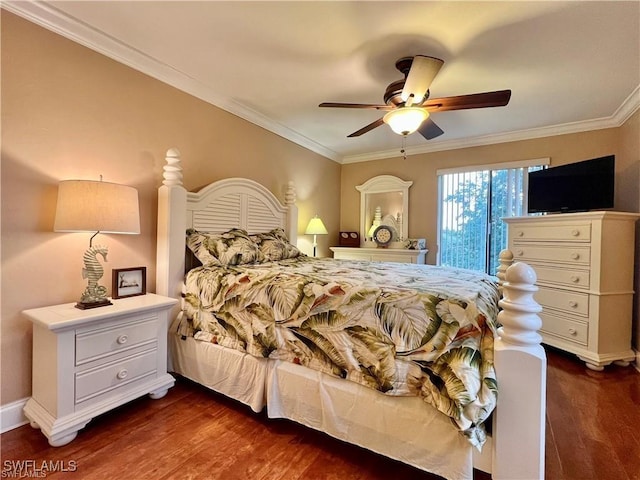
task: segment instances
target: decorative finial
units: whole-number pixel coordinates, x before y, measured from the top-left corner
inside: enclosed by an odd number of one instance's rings
[[[175,186],[182,185],[182,179],[183,179],[180,156],[180,151],[176,148],[172,148],[167,151],[165,158],[166,164],[163,168],[163,184],[167,186]]]
[[[297,200],[297,196],[295,187],[293,181],[289,181],[287,185],[287,186],[285,194],[285,205],[291,205],[295,204]]]

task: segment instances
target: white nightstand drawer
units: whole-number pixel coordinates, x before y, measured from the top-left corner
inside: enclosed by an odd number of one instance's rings
[[[544,311],[539,315],[542,321],[542,325],[541,332],[551,334],[566,340],[577,343],[581,345],[587,345],[588,337],[588,324],[575,321],[548,313]]]
[[[75,374],[75,399],[76,405],[118,388],[123,387],[148,376],[156,374],[157,364],[157,349],[151,349],[131,356],[119,361],[110,363]]]
[[[583,289],[588,289],[590,285],[590,276],[589,271],[584,270],[566,269],[556,268],[537,265],[532,265],[537,275],[538,283],[542,285],[543,284],[563,285],[564,286]]]
[[[588,317],[589,311],[589,295],[585,293],[580,293],[552,288],[540,287],[538,291],[535,295],[535,300],[543,306],[560,310],[572,314]]]
[[[591,238],[591,224],[559,225],[554,225],[547,223],[532,223],[524,225],[514,225],[513,231],[510,235],[514,242],[523,241],[558,241],[581,242],[590,242]]]
[[[584,266],[589,266],[590,262],[590,246],[555,246],[533,245],[525,245],[518,243],[514,243],[513,252],[515,259],[528,262],[533,261],[546,261],[555,263],[560,262]]]
[[[140,346],[156,342],[158,329],[157,322],[157,316],[146,314],[131,318],[118,322],[114,322],[98,328],[90,328],[78,329],[76,333],[76,365],[81,365],[110,355],[122,351],[127,351]]]

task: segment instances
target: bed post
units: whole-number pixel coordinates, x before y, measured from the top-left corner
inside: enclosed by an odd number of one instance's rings
[[[156,270],[156,293],[170,297],[180,299],[181,293],[181,284],[184,274],[186,216],[186,202],[187,194],[182,184],[182,169],[180,165],[180,152],[174,148],[167,150],[166,163],[163,169],[163,184],[158,191],[157,257]]]
[[[297,197],[295,187],[293,181],[289,181],[287,185],[284,204],[287,208],[287,222],[286,233],[290,243],[296,245],[297,242],[298,210],[296,203]]]
[[[494,419],[493,462],[492,476],[496,479],[543,479],[545,472],[545,417],[546,395],[546,357],[538,332],[542,323],[538,314],[542,309],[532,297],[538,288],[534,285],[537,279],[534,269],[523,263],[515,263],[504,270],[503,297],[499,304],[502,309],[498,316],[498,321],[502,326],[498,329],[499,337],[495,342],[495,365],[499,388],[498,401]],[[514,257],[508,252],[502,252],[500,258],[504,268]]]

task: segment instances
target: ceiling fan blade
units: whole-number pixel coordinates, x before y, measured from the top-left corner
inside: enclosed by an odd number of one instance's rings
[[[356,137],[368,132],[384,124],[383,118],[381,118],[377,120],[349,135],[346,137]]]
[[[444,134],[444,131],[436,124],[430,119],[432,118],[427,118],[421,125],[418,129],[418,131],[425,139],[430,140]]]
[[[410,105],[416,103],[420,103],[424,97],[435,77],[438,73],[444,62],[443,60],[433,57],[415,55],[413,59],[409,73],[407,76],[401,95],[402,100]]]
[[[325,102],[320,104],[319,103],[319,107],[347,108],[366,109],[387,110],[391,110],[395,108],[395,106],[381,105],[367,104],[345,103],[339,103]]]
[[[444,111],[468,109],[492,107],[504,106],[508,104],[511,96],[511,90],[503,90],[499,91],[481,93],[464,95],[431,99],[431,98],[424,102],[421,106],[431,112],[439,112]]]

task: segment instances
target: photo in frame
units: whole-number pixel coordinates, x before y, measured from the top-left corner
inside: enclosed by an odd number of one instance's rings
[[[146,294],[146,267],[131,267],[133,268],[113,269],[112,274],[112,295],[113,299],[117,299]]]

